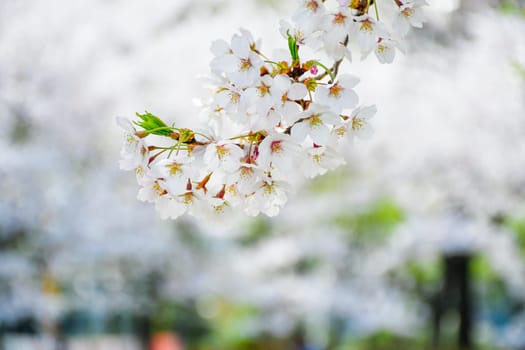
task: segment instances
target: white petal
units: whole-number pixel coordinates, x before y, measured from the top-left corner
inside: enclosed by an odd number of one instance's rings
[[[279,92],[275,95],[278,95],[288,91],[291,85],[291,81],[289,77],[285,75],[279,75],[274,78],[273,84],[272,88],[273,87]],[[281,98],[281,96],[276,96],[276,98]]]
[[[377,107],[374,105],[370,105],[372,106],[362,107],[360,110],[357,115],[358,115],[360,119],[365,120],[367,120],[373,117],[377,112]]]
[[[301,108],[296,102],[285,101],[282,107],[282,112],[284,121],[286,125],[290,125],[292,124],[299,119],[299,116],[301,112]]]
[[[291,137],[295,140],[300,143],[301,142],[307,137],[310,131],[310,129],[308,126],[307,122],[303,121],[296,124],[291,128]]]
[[[346,88],[352,88],[356,86],[360,81],[360,79],[356,76],[348,74],[344,74],[340,76],[338,80],[339,84]]]
[[[238,35],[239,34],[235,34],[232,39],[231,43],[231,47],[233,52],[237,57],[244,58],[248,58],[248,57],[250,53],[250,44],[246,38]]]
[[[330,139],[330,131],[326,125],[315,125],[317,126],[311,128],[309,134],[314,143],[318,145],[325,145],[329,143]]]
[[[116,121],[119,126],[125,130],[133,134],[134,134],[136,130],[135,129],[133,126],[133,125],[129,119],[122,117],[116,117]]]
[[[305,85],[301,83],[295,83],[293,84],[292,84],[288,91],[288,98],[291,100],[299,100],[303,98],[307,95],[308,91]]]
[[[212,53],[216,56],[219,56],[227,54],[229,52],[230,48],[228,44],[225,40],[220,39],[218,40],[213,41],[210,49]]]

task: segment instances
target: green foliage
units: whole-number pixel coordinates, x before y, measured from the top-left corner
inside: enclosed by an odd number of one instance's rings
[[[361,340],[352,343],[341,349],[348,350],[396,350],[400,349],[407,350],[421,350],[426,348],[422,342],[416,339],[414,339],[397,335],[385,330],[377,332]]]
[[[25,142],[29,140],[31,135],[32,130],[32,126],[30,124],[28,120],[20,115],[15,115],[16,120],[11,131],[10,138],[11,142],[20,144]]]
[[[271,224],[269,220],[263,217],[257,217],[250,221],[250,225],[247,226],[246,230],[246,234],[241,237],[237,240],[240,244],[244,246],[248,246],[256,244],[270,235],[271,235]]]
[[[441,280],[442,271],[442,267],[439,261],[431,260],[427,262],[419,262],[411,261],[407,263],[406,267],[408,272],[418,285],[434,285]]]
[[[454,345],[456,341],[455,337],[449,341],[442,342],[447,344],[441,344],[441,346],[435,347],[432,346],[429,340],[424,337],[410,337],[398,335],[385,330],[377,332],[365,338],[350,343],[344,346],[338,347],[338,350],[420,350],[461,350],[456,346]],[[481,344],[477,344],[475,348],[479,350],[494,350],[494,347],[487,347]]]
[[[498,276],[495,272],[490,265],[489,261],[488,261],[486,256],[480,255],[476,255],[472,260],[470,268],[474,280],[487,283],[485,282],[492,283],[500,278]]]
[[[513,64],[512,62],[512,67],[518,76],[525,80],[525,67],[520,64],[516,62],[514,62]]]
[[[292,267],[294,271],[298,274],[307,274],[313,271],[322,264],[319,258],[313,257],[303,257],[294,263]]]
[[[525,8],[521,6],[516,2],[511,0],[506,0],[501,3],[500,7],[500,11],[505,14],[512,15],[520,15],[524,17],[525,17]]]
[[[256,347],[245,347],[254,345],[254,339],[248,336],[249,321],[255,318],[259,315],[259,310],[254,306],[246,304],[245,305],[235,304],[223,299],[217,299],[214,301],[213,306],[215,312],[214,316],[209,320],[212,327],[212,331],[205,344],[210,344],[212,349],[247,349]]]
[[[503,224],[514,233],[520,250],[523,256],[525,257],[525,217],[509,217],[504,220]]]
[[[297,41],[295,37],[292,37],[289,33],[289,31],[287,31],[288,41],[288,45],[289,49],[292,59],[293,63],[295,63],[299,62],[299,46],[297,45]]]
[[[347,213],[341,212],[333,217],[333,221],[337,226],[350,231],[357,237],[366,238],[372,241],[380,241],[389,236],[395,227],[404,220],[404,214],[402,210],[397,204],[390,200],[386,199],[382,199],[373,204],[360,213]]]
[[[157,304],[153,312],[152,319],[152,326],[154,332],[165,331],[175,331],[180,334],[184,334],[187,341],[195,341],[200,339],[209,332],[209,327],[207,323],[197,312],[194,303],[186,303],[184,304],[171,301],[162,301]]]
[[[348,168],[341,168],[334,171],[328,173],[322,176],[320,176],[312,180],[308,188],[309,192],[320,195],[326,193],[335,192],[341,190],[341,184],[348,180],[348,178],[352,176]]]
[[[161,119],[154,115],[146,111],[144,114],[136,113],[137,117],[138,117],[143,121],[133,122],[137,125],[141,127],[150,134],[153,134],[163,136],[167,136],[172,135],[173,129],[164,123]]]

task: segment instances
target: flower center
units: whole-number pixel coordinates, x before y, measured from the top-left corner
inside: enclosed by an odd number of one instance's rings
[[[270,147],[271,153],[278,153],[282,152],[282,141],[278,140],[277,141],[273,141],[270,145]]]
[[[407,18],[412,17],[414,15],[415,11],[413,8],[407,8],[402,11],[402,15]]]
[[[333,19],[333,23],[336,24],[340,24],[338,25],[344,24],[347,17],[340,12],[336,14],[335,14]]]
[[[251,61],[248,59],[241,59],[240,68],[241,71],[244,71],[249,69],[252,65]]]
[[[320,118],[320,114],[313,114],[309,119],[309,124],[311,128],[322,125],[323,123],[322,119]]]
[[[275,187],[273,183],[271,183],[265,182],[263,186],[264,194],[266,195],[270,195],[274,193],[275,193]]]
[[[385,46],[386,45],[378,44],[377,49],[377,50],[379,53],[383,53],[389,49]]]
[[[355,116],[352,120],[352,130],[356,131],[360,129],[364,126],[364,121],[356,117]]]
[[[160,196],[167,194],[167,191],[162,188],[158,183],[159,182],[154,182],[153,187],[154,191]]]
[[[338,138],[341,138],[345,136],[347,132],[346,128],[344,127],[340,127],[336,129],[335,132]]]
[[[240,169],[240,177],[244,179],[249,178],[251,178],[253,175],[253,169],[249,167],[243,166]]]
[[[369,34],[371,34],[373,31],[373,27],[372,23],[368,20],[365,20],[361,22],[360,31],[365,32]]]
[[[235,92],[230,92],[229,97],[230,97],[230,101],[234,104],[238,104],[240,99],[240,94]]]
[[[216,153],[219,159],[222,159],[230,153],[225,145],[217,145],[216,148]]]
[[[317,1],[315,0],[311,0],[306,2],[305,7],[313,12],[317,12],[319,5]]]
[[[185,194],[181,195],[183,200],[183,202],[185,205],[189,205],[193,203],[194,199],[194,195],[193,192],[186,192]]]
[[[323,157],[323,155],[321,154],[315,154],[314,156],[313,154],[313,159],[315,163],[320,164]]]
[[[168,168],[170,175],[176,175],[182,173],[182,164],[180,163],[174,162],[174,163],[166,165],[167,169]]]
[[[136,175],[141,176],[143,176],[145,174],[145,170],[142,166],[138,166],[135,170]]]
[[[263,83],[258,87],[259,94],[261,97],[267,95],[265,94],[269,94],[269,86],[268,86]]]
[[[336,82],[336,84],[332,86],[329,90],[329,93],[332,97],[339,98],[341,94],[344,90],[344,88],[338,84]]]

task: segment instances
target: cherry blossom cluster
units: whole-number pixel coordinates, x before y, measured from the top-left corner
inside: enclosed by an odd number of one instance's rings
[[[424,0],[393,0],[399,12],[391,24],[393,35],[386,28],[386,24],[379,21],[378,5],[370,0],[331,1],[311,0],[300,0],[298,8],[292,18],[292,23],[281,21],[281,33],[288,44],[288,50],[274,53],[277,58],[271,59],[263,53],[259,41],[255,41],[250,32],[242,29],[230,41],[216,40],[211,47],[214,57],[211,62],[213,93],[206,106],[207,133],[169,125],[152,113],[137,114],[138,120],[133,122],[119,117],[118,122],[126,131],[126,139],[121,152],[121,169],[135,171],[140,188],[138,198],[155,204],[162,218],[176,218],[185,213],[197,216],[219,216],[235,208],[239,208],[249,215],[276,215],[287,200],[287,196],[306,179],[321,175],[344,163],[344,155],[354,137],[367,137],[372,131],[369,121],[376,111],[375,106],[358,106],[358,97],[353,88],[360,82],[356,76],[338,73],[342,60],[351,58],[351,46],[356,44],[364,58],[374,51],[380,63],[391,63],[399,46],[397,38],[405,34],[410,26],[420,27],[422,23],[421,7],[425,4]],[[312,52],[327,55],[333,62],[329,67],[318,59],[304,59],[301,55],[303,46]]]

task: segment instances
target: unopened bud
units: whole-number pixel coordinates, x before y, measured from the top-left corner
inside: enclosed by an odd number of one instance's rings
[[[137,137],[142,138],[146,137],[148,134],[148,132],[144,130],[139,130],[141,131],[137,131],[135,134]]]

